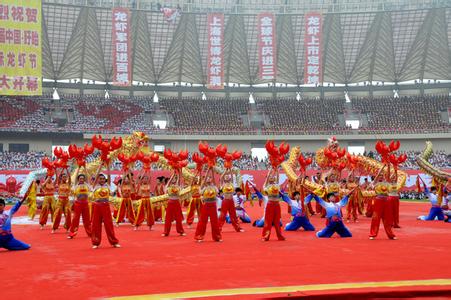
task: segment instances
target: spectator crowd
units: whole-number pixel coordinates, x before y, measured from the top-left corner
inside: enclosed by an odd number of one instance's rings
[[[264,99],[257,99],[255,104],[250,104],[247,98],[228,99],[216,98],[202,99],[198,97],[162,98],[158,103],[154,103],[152,97],[105,98],[98,96],[63,95],[61,100],[50,100],[50,96],[38,97],[0,97],[0,131],[103,133],[128,133],[138,130],[151,134],[196,135],[194,134],[225,135],[261,134],[265,135],[286,134],[298,135],[339,134],[372,134],[449,132],[450,124],[440,115],[451,107],[451,101],[448,95],[409,96],[396,99],[392,97],[366,98],[354,98],[349,104],[342,98],[296,100],[292,98]],[[344,117],[349,110],[361,118],[361,126],[356,132],[344,124]],[[168,123],[166,130],[153,126],[153,115],[164,116]],[[259,116],[260,124],[253,123],[253,116]]]

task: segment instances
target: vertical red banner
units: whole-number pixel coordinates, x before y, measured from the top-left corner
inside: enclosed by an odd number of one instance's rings
[[[276,76],[276,58],[275,35],[275,15],[272,13],[262,13],[258,15],[258,43],[259,65],[259,75],[260,79],[265,80],[274,80]]]
[[[304,46],[305,51],[304,72],[304,84],[319,84],[322,80],[322,67],[321,63],[322,51],[322,17],[321,13],[317,12],[310,12],[305,15],[305,23]]]
[[[130,55],[131,57],[130,40],[130,11],[126,8],[113,8],[112,30],[113,54],[113,85],[124,86],[131,86],[131,62]]]
[[[220,13],[212,13],[207,15],[208,41],[208,60],[207,64],[208,68],[207,73],[207,85],[209,89],[224,89],[224,15]]]

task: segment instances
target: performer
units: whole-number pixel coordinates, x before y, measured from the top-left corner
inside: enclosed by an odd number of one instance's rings
[[[444,212],[445,219],[444,221],[448,223],[451,223],[451,210],[449,210],[449,203],[451,200],[451,195],[448,190],[449,189],[445,189],[444,194],[442,206],[443,214]]]
[[[278,183],[278,171],[273,169],[269,171],[264,184],[264,190],[268,198],[268,201],[265,210],[265,214],[264,225],[262,233],[262,241],[269,241],[270,236],[271,232],[271,228],[274,226],[279,241],[285,240],[285,237],[282,235],[280,221],[281,223],[281,210],[279,202],[280,198],[280,187]]]
[[[334,192],[327,193],[327,198],[328,202],[324,201],[324,200],[316,195],[311,194],[306,198],[305,202],[308,203],[314,198],[326,211],[326,217],[327,219],[325,228],[317,232],[316,236],[320,238],[330,238],[335,232],[342,237],[352,237],[352,235],[348,228],[344,225],[342,217],[341,208],[347,205],[349,199],[349,195],[344,196],[339,202],[337,202],[338,198],[338,193]],[[351,193],[355,191],[352,189]]]
[[[375,197],[368,197],[366,200],[367,207],[366,208],[365,216],[369,218],[371,218],[373,215],[375,199]],[[374,190],[374,183],[375,177],[373,176],[371,176],[371,183],[368,184],[366,188],[367,192],[368,191]]]
[[[355,192],[350,195],[349,200],[347,207],[347,222],[353,221],[354,222],[358,222],[359,199],[359,193],[360,193],[359,189],[355,189],[358,187],[358,177],[353,176],[353,172],[352,172],[348,175],[348,179],[345,188],[349,190],[355,190],[353,191]]]
[[[9,210],[5,212],[5,206],[6,204],[4,199],[0,197],[0,248],[4,248],[8,250],[28,250],[31,246],[20,241],[15,239],[12,233],[11,228],[11,222],[13,215],[17,212],[24,201],[29,195],[30,188],[26,195],[21,201],[17,201],[15,205]]]
[[[221,232],[225,221],[227,214],[229,214],[231,222],[236,232],[243,232],[243,230],[238,223],[238,219],[236,214],[234,198],[234,190],[232,175],[228,169],[221,177],[221,188],[223,193],[223,197],[221,205],[221,212],[219,218],[219,225]]]
[[[234,202],[235,206],[236,214],[242,223],[251,223],[251,220],[244,207],[244,204],[246,200],[246,198],[243,194],[242,188],[238,187],[235,190],[235,194],[233,197]],[[231,222],[229,217],[227,217],[227,223]]]
[[[40,179],[33,181],[30,188],[30,192],[27,199],[28,207],[28,213],[27,213],[30,220],[34,220],[35,214],[36,216],[37,204],[37,197],[40,192]]]
[[[42,189],[44,193],[44,201],[43,201],[39,222],[41,231],[42,230],[46,224],[48,219],[48,215],[51,214],[51,218],[53,219],[54,211],[55,196],[54,198],[55,190],[55,185],[53,181],[52,176],[47,175],[47,176],[44,183],[43,184]]]
[[[430,209],[429,215],[427,216],[420,216],[419,215],[418,220],[428,221],[432,221],[436,219],[442,221],[444,220],[444,216],[443,211],[439,204],[438,200],[437,189],[434,185],[429,190],[424,182],[423,181],[424,191],[425,195],[427,196],[432,206]]]
[[[392,230],[393,224],[393,218],[392,205],[388,201],[389,184],[385,181],[383,176],[380,171],[379,174],[376,178],[377,183],[373,186],[376,193],[376,196],[374,204],[374,211],[371,223],[369,239],[373,240],[377,237],[380,225],[381,219],[386,233],[389,239],[397,239],[395,235]]]
[[[169,181],[166,187],[166,192],[169,196],[165,217],[164,231],[162,236],[168,236],[170,233],[172,222],[175,221],[176,223],[176,230],[181,237],[186,235],[182,224],[183,220],[183,215],[180,201],[180,195],[181,185],[180,177],[176,169],[174,172]]]
[[[59,227],[61,220],[62,215],[64,214],[65,220],[64,227],[68,233],[71,223],[71,206],[69,201],[69,197],[71,190],[71,180],[69,172],[67,169],[63,169],[57,180],[58,194],[58,202],[55,210],[53,222],[53,226],[52,233],[55,233]]]
[[[399,224],[399,214],[400,200],[398,188],[397,183],[397,173],[396,173],[394,178],[389,187],[388,200],[392,207],[393,219],[393,227],[396,228],[401,228]]]
[[[203,203],[201,207],[200,218],[198,222],[194,238],[198,242],[202,242],[204,238],[206,232],[206,228],[208,223],[208,219],[210,219],[211,229],[212,235],[212,239],[217,242],[222,242],[221,230],[220,230],[217,211],[217,207],[216,203],[219,192],[215,182],[214,177],[213,169],[211,166],[207,171],[204,178],[203,182],[201,184],[201,189],[202,201]]]
[[[86,174],[79,174],[80,168],[78,168],[75,176],[76,180],[75,185],[72,191],[75,197],[75,200],[73,206],[73,215],[69,232],[68,239],[72,239],[77,235],[80,221],[80,216],[82,217],[83,225],[87,235],[91,238],[91,218],[90,209],[88,203],[88,198],[91,191],[91,187],[86,183]]]
[[[193,223],[195,214],[197,214],[198,220],[200,219],[200,214],[202,203],[200,189],[200,176],[196,176],[193,181],[192,185],[191,186],[191,199],[188,207],[187,216],[187,223],[190,227]]]
[[[154,195],[156,196],[160,196],[164,194],[165,182],[165,178],[164,176],[160,176],[158,177],[157,178],[157,183],[154,190]],[[164,207],[161,203],[157,203],[157,204],[153,206],[153,210],[154,218],[156,222],[162,222],[163,216],[163,211]]]
[[[101,169],[103,165],[101,164],[98,169],[95,182],[94,181],[93,195],[92,218],[92,232],[91,237],[93,249],[97,249],[101,244],[102,232],[102,222],[104,225],[107,237],[111,245],[116,248],[120,248],[119,242],[115,235],[109,200],[111,193],[110,187],[111,181],[110,167],[107,162],[107,173],[108,179],[105,175],[100,173]]]
[[[263,202],[263,214],[262,218],[259,219],[254,221],[252,225],[255,227],[263,227],[265,218],[266,206],[268,202],[268,197],[263,195],[256,187],[256,186],[251,183],[251,186],[254,188],[255,194],[258,196],[260,207]]]
[[[150,201],[150,196],[151,190],[149,176],[149,172],[146,172],[141,178],[138,183],[137,191],[141,201],[138,207],[135,223],[135,231],[142,224],[145,219],[150,231],[155,222],[153,214],[153,207]]]
[[[322,178],[322,176],[320,172],[318,172],[317,171],[316,176],[313,177],[315,183],[319,184],[320,185],[325,185],[325,181]],[[325,213],[324,212],[322,207],[317,201],[316,204],[315,208],[316,214],[320,214],[321,216]]]
[[[296,231],[302,227],[305,231],[314,231],[315,229],[313,225],[310,222],[305,212],[305,205],[303,210],[302,203],[300,197],[300,193],[296,191],[293,195],[295,199],[291,199],[285,194],[281,193],[282,198],[291,208],[291,214],[293,217],[292,221],[285,226],[285,231]]]
[[[135,224],[135,213],[133,207],[133,203],[131,197],[135,192],[134,183],[130,172],[126,172],[122,177],[122,181],[118,185],[118,189],[120,193],[121,199],[120,205],[118,211],[116,221],[116,226],[117,226],[124,221],[125,215],[131,224]]]

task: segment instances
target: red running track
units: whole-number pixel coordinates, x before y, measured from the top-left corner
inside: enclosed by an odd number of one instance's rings
[[[187,237],[175,236],[174,225],[170,237],[161,237],[163,225],[155,225],[153,231],[144,230],[134,231],[126,224],[115,230],[123,248],[116,249],[109,246],[105,236],[99,249],[91,249],[90,241],[82,229],[75,240],[68,240],[65,233],[50,234],[50,226],[41,231],[37,225],[13,225],[13,232],[17,238],[32,245],[31,251],[11,252],[0,250],[2,282],[1,299],[81,299],[219,289],[271,287],[299,285],[385,281],[440,279],[450,279],[451,224],[442,222],[424,222],[415,220],[418,215],[427,213],[429,205],[425,203],[412,203],[402,202],[401,207],[401,229],[396,230],[399,240],[388,240],[382,227],[376,240],[368,240],[370,219],[361,217],[360,222],[347,224],[354,236],[347,239],[336,238],[318,240],[312,232],[284,232],[287,241],[279,242],[274,235],[268,243],[260,241],[261,228],[255,228],[248,224],[244,224],[245,233],[236,233],[230,224],[225,224],[222,243],[212,242],[208,230],[206,242],[198,244],[193,240],[195,228],[187,229]],[[324,226],[324,220],[314,215],[312,222],[318,231]],[[262,209],[258,206],[248,209],[253,219],[261,216]],[[311,296],[332,293],[330,291],[309,292]],[[290,219],[283,205],[284,224]],[[436,290],[450,290],[451,286],[443,287]],[[279,293],[271,296],[281,297],[286,296]]]

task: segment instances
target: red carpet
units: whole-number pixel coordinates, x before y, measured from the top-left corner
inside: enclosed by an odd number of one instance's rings
[[[32,245],[32,250],[21,252],[11,252],[0,250],[0,269],[3,281],[1,299],[81,299],[167,293],[204,290],[307,285],[316,284],[373,282],[408,280],[451,279],[451,269],[449,265],[449,255],[451,247],[451,224],[442,222],[423,222],[415,220],[418,215],[427,213],[429,205],[425,203],[401,203],[401,229],[396,230],[399,240],[388,240],[382,227],[377,240],[368,240],[369,224],[370,220],[362,217],[360,222],[347,224],[354,236],[348,239],[317,239],[312,232],[285,232],[287,241],[278,242],[273,235],[271,242],[260,242],[261,229],[245,224],[245,233],[234,233],[230,224],[225,226],[222,243],[212,242],[209,234],[204,243],[198,244],[193,241],[194,229],[187,229],[187,237],[175,236],[161,237],[162,225],[156,225],[151,233],[143,228],[134,233],[129,225],[122,225],[116,232],[123,248],[119,249],[110,248],[104,235],[101,248],[93,250],[83,230],[75,240],[68,240],[63,232],[51,235],[49,225],[43,232],[35,225],[13,226],[15,237]],[[422,287],[386,288],[379,290],[405,292],[397,297],[430,296],[444,296],[439,291],[451,292],[451,285]],[[328,290],[291,294],[298,297],[308,295],[318,297],[325,294],[340,296],[340,291]],[[290,295],[276,292],[271,295],[240,296],[241,298],[286,297]],[[317,229],[322,229],[325,220],[315,216],[311,221]],[[252,219],[261,216],[261,207],[249,208]],[[365,293],[371,297],[378,297],[373,287],[355,292]],[[284,224],[289,220],[284,206]]]

